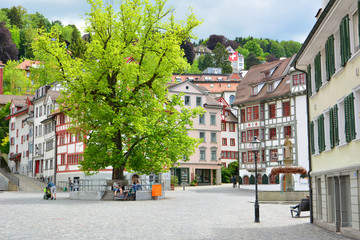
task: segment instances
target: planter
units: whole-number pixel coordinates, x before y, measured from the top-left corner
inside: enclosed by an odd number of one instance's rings
[[[171,190],[174,190],[175,188],[175,187],[172,183],[171,185]]]

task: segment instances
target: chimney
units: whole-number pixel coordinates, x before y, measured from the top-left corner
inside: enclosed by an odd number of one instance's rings
[[[1,60],[0,63],[0,95],[3,95],[3,70],[5,66],[2,62]]]

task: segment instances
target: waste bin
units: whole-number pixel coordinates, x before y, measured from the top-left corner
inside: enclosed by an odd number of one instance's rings
[[[153,185],[152,186],[152,197],[157,197],[162,195],[162,185],[160,184],[155,184]]]

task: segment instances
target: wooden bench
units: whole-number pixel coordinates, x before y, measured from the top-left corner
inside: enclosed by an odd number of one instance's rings
[[[308,198],[302,198],[298,208],[294,208],[290,209],[291,213],[291,216],[294,217],[293,215],[294,211],[296,213],[295,217],[299,217],[300,219],[300,216],[301,212],[306,211],[310,211],[310,199]]]

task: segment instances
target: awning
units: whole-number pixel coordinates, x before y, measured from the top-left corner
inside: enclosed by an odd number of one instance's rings
[[[21,153],[15,153],[17,154],[12,154],[9,158],[9,160],[13,160],[14,161],[20,158],[21,160]]]

